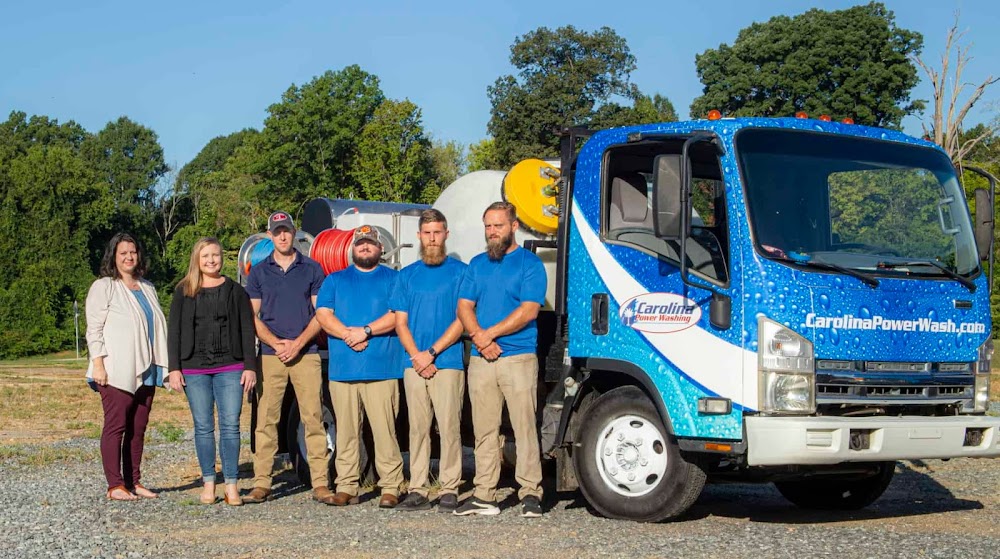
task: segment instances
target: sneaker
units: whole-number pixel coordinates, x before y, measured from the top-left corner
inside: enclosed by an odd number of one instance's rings
[[[475,497],[470,497],[460,506],[453,511],[453,514],[461,516],[470,515],[484,515],[488,516],[497,515],[501,512],[495,501],[487,501],[479,499]]]
[[[399,503],[395,508],[398,510],[407,511],[420,511],[432,509],[431,503],[426,496],[411,491],[404,500]]]
[[[539,498],[533,495],[528,495],[521,500],[522,507],[521,516],[523,517],[532,518],[541,517],[543,513]]]
[[[438,500],[438,511],[442,513],[451,513],[455,511],[458,505],[457,494],[449,493],[441,496]]]

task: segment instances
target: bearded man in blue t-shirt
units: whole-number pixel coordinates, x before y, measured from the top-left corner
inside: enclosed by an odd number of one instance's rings
[[[327,504],[338,506],[357,504],[360,485],[360,440],[363,409],[372,429],[375,449],[375,463],[381,491],[379,508],[393,508],[397,505],[400,488],[403,482],[403,464],[394,426],[400,405],[398,380],[402,377],[399,340],[394,334],[395,319],[387,304],[398,272],[379,264],[382,253],[381,237],[375,228],[366,225],[355,229],[352,249],[353,265],[327,276],[318,294],[316,318],[328,335],[329,367],[329,386],[337,427],[336,456],[336,492]]]
[[[469,364],[468,381],[475,437],[475,493],[453,512],[457,515],[494,515],[499,513],[496,496],[501,457],[499,434],[503,407],[505,403],[515,435],[516,451],[515,479],[520,486],[521,515],[525,517],[541,517],[542,478],[539,445],[536,424],[538,361],[536,355],[537,333],[536,318],[545,299],[547,284],[544,266],[537,255],[518,246],[514,237],[518,224],[514,206],[506,202],[495,202],[487,208],[483,217],[487,246],[486,252],[473,258],[466,270],[459,288],[458,316],[475,345]]]
[[[430,440],[432,421],[436,419],[439,427],[441,446],[438,480],[440,484],[438,510],[449,513],[457,509],[457,496],[462,474],[461,417],[465,385],[462,346],[456,343],[464,330],[457,316],[458,290],[466,265],[447,255],[446,242],[449,233],[445,216],[435,208],[422,211],[418,224],[421,259],[405,267],[399,274],[389,305],[396,315],[396,331],[410,361],[403,372],[409,420],[410,483],[408,495],[396,509],[407,511],[428,510],[432,505],[428,498],[428,483],[430,464]]]

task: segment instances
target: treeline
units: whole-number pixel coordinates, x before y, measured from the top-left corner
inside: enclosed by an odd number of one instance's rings
[[[525,157],[557,157],[556,128],[571,126],[598,128],[677,120],[677,111],[665,95],[641,91],[630,79],[638,64],[625,39],[608,27],[589,32],[568,26],[556,29],[540,28],[514,39],[509,60],[516,73],[500,76],[485,92],[492,106],[485,139],[469,146],[430,136],[423,127],[421,108],[409,100],[386,97],[378,77],[355,65],[324,73],[301,85],[292,84],[270,107],[260,130],[250,128],[212,139],[194,159],[179,169],[169,169],[154,131],[124,116],[93,133],[76,124],[13,111],[0,126],[0,240],[7,263],[0,270],[0,358],[49,352],[74,346],[73,301],[82,301],[96,273],[104,242],[117,230],[131,230],[142,240],[150,258],[150,275],[167,305],[171,288],[186,268],[189,250],[197,236],[216,235],[230,252],[228,274],[233,272],[235,252],[247,236],[262,230],[268,213],[278,207],[299,215],[303,205],[316,196],[429,203],[462,172],[488,168],[505,169]],[[779,16],[743,29],[732,44],[706,50],[695,58],[704,93],[690,105],[691,116],[701,117],[712,107],[728,115],[786,116],[803,109],[814,115],[852,116],[858,123],[898,128],[903,117],[921,111],[922,102],[908,98],[919,78],[911,58],[921,51],[922,35],[896,27],[893,14],[878,2],[838,11],[811,10],[796,16]],[[996,166],[997,144],[992,133],[969,158]]]

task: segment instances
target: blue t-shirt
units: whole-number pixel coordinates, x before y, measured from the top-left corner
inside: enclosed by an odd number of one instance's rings
[[[459,290],[459,298],[476,302],[476,317],[481,328],[488,328],[502,321],[524,302],[534,302],[543,306],[547,288],[546,273],[540,257],[522,247],[518,247],[499,261],[492,261],[485,252],[474,257],[466,269]],[[537,344],[537,322],[533,320],[520,330],[496,339],[505,357],[535,352]],[[473,355],[479,355],[478,350],[473,346]]]
[[[389,310],[388,301],[398,272],[382,265],[369,272],[362,272],[353,265],[345,269],[331,274],[324,280],[317,299],[317,308],[329,308],[346,327],[362,327],[385,315]],[[329,361],[329,380],[346,382],[355,381],[397,379],[402,378],[401,356],[403,352],[397,336],[393,332],[372,337],[367,348],[360,352],[354,351],[340,339],[332,337],[328,339]]]
[[[285,271],[275,262],[272,252],[267,258],[251,268],[245,289],[251,299],[261,300],[260,318],[272,333],[280,339],[294,340],[305,330],[315,313],[311,297],[317,295],[324,280],[324,274],[322,268],[318,263],[297,251],[295,260]],[[303,348],[302,353],[314,353],[318,351],[315,341],[311,341]],[[275,350],[262,342],[262,354],[275,355]]]
[[[417,347],[421,351],[429,349],[456,319],[459,285],[467,265],[448,256],[443,263],[437,266],[429,266],[421,260],[414,262],[400,271],[389,304],[389,309],[408,313],[407,322]],[[433,363],[440,369],[463,369],[462,348],[461,343],[454,343],[439,354]],[[404,350],[403,357],[403,368],[411,366]]]
[[[148,337],[151,348],[154,343],[154,319],[153,310],[151,304],[141,289],[131,291],[142,309],[146,318]],[[148,386],[163,386],[164,370],[154,363],[144,372],[142,377],[143,385]]]

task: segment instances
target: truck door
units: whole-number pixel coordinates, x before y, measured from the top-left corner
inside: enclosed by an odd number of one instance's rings
[[[694,213],[686,246],[657,237],[653,229],[651,196],[655,156],[666,153],[680,153],[684,139],[611,145],[604,150],[600,175],[590,174],[576,184],[572,234],[580,236],[571,243],[568,290],[572,308],[591,307],[589,321],[570,316],[570,355],[600,359],[599,363],[630,369],[633,376],[644,375],[646,390],[663,399],[658,404],[678,437],[741,439],[742,347],[740,306],[730,277],[731,263],[726,194],[718,156],[711,146],[696,144],[690,152],[692,164]],[[711,325],[709,314],[713,293],[732,299],[731,329]],[[707,398],[729,400],[727,413],[700,414],[698,401]],[[686,258],[690,275],[707,288],[685,285],[680,276],[680,258]]]

